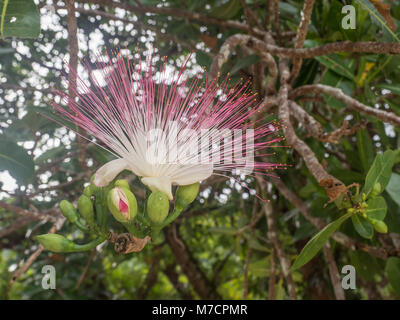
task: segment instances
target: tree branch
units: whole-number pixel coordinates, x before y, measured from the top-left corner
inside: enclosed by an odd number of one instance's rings
[[[352,110],[375,117],[385,122],[398,126],[400,125],[400,117],[393,113],[371,107],[368,106],[351,97],[344,94],[341,89],[325,85],[319,84],[315,84],[313,85],[308,85],[302,86],[297,88],[291,92],[289,97],[292,99],[305,94],[310,93],[321,93],[330,95],[346,104],[347,107]]]

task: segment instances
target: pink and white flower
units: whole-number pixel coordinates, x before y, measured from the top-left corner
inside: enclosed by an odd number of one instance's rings
[[[270,170],[282,165],[253,160],[255,155],[266,156],[265,151],[283,138],[276,135],[279,125],[274,121],[257,120],[257,114],[261,111],[263,106],[256,102],[255,94],[250,93],[248,85],[238,84],[229,89],[231,83],[227,77],[220,85],[215,78],[211,83],[199,77],[192,79],[185,77],[185,65],[177,72],[170,72],[164,63],[158,72],[154,71],[151,63],[132,63],[118,54],[114,56],[98,57],[97,67],[101,72],[104,84],[90,71],[91,88],[82,78],[78,77],[77,101],[69,101],[69,107],[65,108],[55,103],[52,104],[64,117],[75,123],[96,138],[96,144],[100,141],[118,158],[100,167],[95,174],[94,184],[98,186],[107,186],[122,170],[130,170],[141,178],[142,183],[152,190],[162,191],[172,200],[172,185],[187,185],[202,181],[214,174],[221,175],[232,173],[269,175]],[[63,93],[66,102],[70,99]]]

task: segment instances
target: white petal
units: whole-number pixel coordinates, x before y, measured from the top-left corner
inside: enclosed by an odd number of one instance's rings
[[[172,183],[179,185],[187,185],[204,180],[211,176],[213,172],[213,168],[212,165],[193,165],[191,166],[186,166],[181,168],[177,171],[171,177]]]
[[[117,159],[111,161],[107,163],[101,167],[96,171],[93,183],[97,186],[100,187],[104,187],[108,185],[120,172],[128,168],[128,162],[124,159]]]
[[[171,181],[168,177],[143,177],[141,180],[143,184],[145,184],[152,191],[160,191],[164,193],[168,196],[169,200],[173,200],[172,190]]]

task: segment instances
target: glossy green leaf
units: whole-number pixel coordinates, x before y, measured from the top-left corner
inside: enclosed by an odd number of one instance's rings
[[[374,229],[371,223],[365,218],[357,214],[352,216],[352,219],[353,225],[356,231],[363,237],[367,239],[371,239],[372,238],[374,233]]]
[[[371,21],[387,32],[394,39],[398,42],[400,42],[400,40],[398,37],[390,28],[383,17],[369,0],[355,0],[362,5],[362,7],[368,11],[370,15],[371,19]]]
[[[373,143],[368,131],[369,130],[367,130],[363,128],[357,131],[357,142],[360,159],[365,172],[367,172],[371,165],[374,159],[374,156]]]
[[[332,55],[327,55],[321,56],[314,58],[334,72],[347,78],[355,81],[354,72],[354,61],[347,62],[341,57],[337,54],[330,54]]]
[[[34,163],[32,158],[25,149],[14,142],[0,139],[0,171],[4,170],[8,170],[11,176],[15,178],[19,182],[25,182],[32,178],[34,174]]]
[[[395,157],[395,153],[391,150],[387,150],[385,153],[377,155],[372,165],[367,174],[364,187],[362,192],[364,192],[367,196],[371,192],[375,183],[380,182],[382,189],[386,188],[392,174],[392,168],[394,164]]]
[[[370,199],[367,201],[368,207],[366,211],[368,218],[370,218],[378,220],[382,220],[386,217],[387,207],[385,199],[380,196]]]
[[[380,85],[376,85],[376,87],[385,89],[389,90],[393,93],[398,94],[396,95],[400,95],[400,85],[396,84],[378,84]]]
[[[0,19],[0,31],[3,38],[9,37],[28,38],[37,38],[40,33],[40,17],[38,9],[33,0],[0,0],[1,15]]]
[[[327,225],[310,240],[303,249],[300,254],[297,258],[292,266],[291,271],[299,268],[311,260],[319,251],[334,232],[340,227],[343,222],[352,216],[352,213],[347,213],[336,220]]]
[[[400,175],[396,173],[392,173],[390,180],[386,188],[386,190],[394,201],[400,206]]]

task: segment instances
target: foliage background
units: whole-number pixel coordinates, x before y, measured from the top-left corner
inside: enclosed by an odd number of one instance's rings
[[[0,169],[1,173],[0,244],[0,296],[5,299],[188,299],[192,298],[257,299],[293,299],[292,285],[297,299],[333,299],[342,297],[337,286],[342,266],[352,263],[357,269],[357,289],[344,292],[346,299],[396,299],[400,297],[400,166],[397,152],[390,183],[383,193],[388,208],[385,220],[389,234],[377,234],[368,241],[355,232],[352,222],[347,220],[339,230],[357,245],[347,246],[332,239],[329,248],[298,270],[287,273],[282,252],[291,265],[305,244],[318,231],[311,218],[328,223],[343,214],[333,203],[324,206],[330,199],[303,155],[295,147],[278,149],[273,161],[289,164],[288,169],[277,172],[281,183],[263,183],[271,199],[273,225],[268,224],[262,203],[234,182],[214,178],[204,184],[197,201],[165,233],[165,242],[156,246],[148,246],[140,253],[117,255],[111,245],[103,245],[91,253],[56,254],[40,250],[32,236],[48,232],[59,215],[57,204],[63,199],[76,201],[89,175],[112,157],[93,144],[80,141],[73,132],[43,116],[52,112],[48,102],[56,98],[52,88],[65,88],[61,76],[67,72],[63,63],[73,55],[73,19],[68,19],[66,7],[72,1],[35,1],[40,13],[41,31],[37,39],[21,39],[25,34],[0,39]],[[298,75],[292,82],[292,88],[319,83],[342,89],[345,94],[373,108],[394,114],[394,122],[356,111],[333,96],[325,94],[293,99],[310,116],[304,121],[293,108],[291,122],[298,136],[309,146],[324,170],[347,185],[354,183],[363,184],[376,155],[388,149],[397,150],[399,146],[400,83],[399,33],[390,29],[390,17],[396,28],[400,20],[400,1],[392,1],[390,11],[380,16],[369,1],[315,0],[305,42],[298,41],[303,1],[233,0],[163,0],[79,1],[75,2],[79,59],[93,59],[93,53],[121,47],[144,52],[153,46],[159,56],[167,55],[170,66],[179,66],[190,53],[194,53],[189,68],[195,73],[200,66],[214,72],[219,51],[227,39],[236,34],[251,36],[262,40],[269,33],[279,47],[292,48],[297,44],[309,48],[342,41],[362,42],[373,41],[395,43],[396,52],[361,52],[339,49],[303,59]],[[232,82],[250,78],[262,101],[265,96],[272,101],[278,97],[282,77],[269,93],[265,87],[271,76],[262,59],[262,54],[247,44],[229,47],[229,57],[220,70],[222,74],[231,73]],[[55,265],[57,272],[57,290],[43,290],[41,268],[48,264]],[[357,27],[353,31],[341,28],[342,8],[346,3],[356,7]],[[84,236],[66,222],[58,232],[78,241]],[[264,113],[278,115],[280,103],[274,103]],[[140,196],[140,183],[127,173],[136,193]],[[352,131],[344,134],[341,128],[346,119]],[[326,138],[334,131],[338,132],[337,141]],[[281,62],[283,57],[272,53],[275,62]],[[312,131],[319,127],[309,119],[319,122],[322,132]],[[277,239],[271,238],[272,226],[277,232]],[[249,179],[249,183],[256,190],[257,182]],[[33,263],[25,264],[33,253]],[[78,72],[85,73],[84,67],[80,64]],[[25,0],[14,0],[23,6]]]

